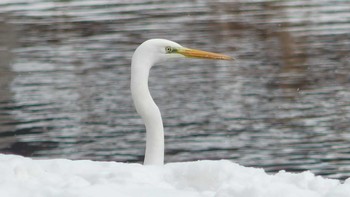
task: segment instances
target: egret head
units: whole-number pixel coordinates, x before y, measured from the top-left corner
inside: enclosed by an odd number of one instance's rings
[[[228,56],[216,53],[213,53],[199,50],[186,48],[174,42],[163,39],[152,39],[144,42],[136,49],[132,58],[131,67],[131,80],[130,87],[136,110],[141,116],[144,121],[146,129],[146,142],[145,159],[144,164],[161,165],[164,163],[164,133],[163,124],[160,111],[159,109],[153,100],[148,87],[149,72],[152,66],[157,63],[163,61],[173,58],[181,58],[185,57],[210,59],[227,60],[232,60],[232,58]]]
[[[169,59],[176,58],[181,58],[185,57],[192,58],[213,59],[220,60],[234,60],[230,57],[222,54],[215,53],[194,49],[186,48],[175,42],[169,40],[163,39],[150,39],[141,44],[136,50],[134,54],[133,59],[144,59],[144,61],[149,60],[152,65],[159,62],[165,61]]]

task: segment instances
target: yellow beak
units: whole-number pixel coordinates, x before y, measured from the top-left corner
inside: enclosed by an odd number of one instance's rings
[[[223,54],[216,53],[199,50],[195,49],[185,48],[179,48],[175,51],[178,53],[190,58],[197,58],[208,59],[225,60],[233,60],[235,59],[231,57]]]

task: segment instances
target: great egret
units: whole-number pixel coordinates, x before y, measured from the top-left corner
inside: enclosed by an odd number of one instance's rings
[[[154,64],[165,61],[171,58],[185,57],[224,60],[233,60],[231,57],[221,54],[186,48],[172,41],[161,39],[151,39],[142,43],[135,51],[132,58],[131,69],[131,90],[132,96],[136,110],[142,118],[146,128],[146,146],[144,164],[147,165],[162,165],[164,162],[164,132],[161,114],[149,91],[148,85],[149,71]]]

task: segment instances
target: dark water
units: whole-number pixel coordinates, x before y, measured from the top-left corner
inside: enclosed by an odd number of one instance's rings
[[[271,173],[282,169],[294,172],[308,170],[327,177],[345,179],[350,175],[350,6],[349,0],[249,1],[183,1],[165,2],[161,1],[71,0],[1,0],[0,8],[0,152],[19,154],[32,157],[107,160],[126,162],[142,162],[144,150],[144,127],[132,105],[129,88],[130,60],[134,49],[144,40],[157,37],[171,39],[185,46],[224,53],[237,57],[237,62],[193,60],[178,60],[152,68],[150,81],[151,91],[162,112],[166,134],[166,162],[185,161],[203,159],[228,159],[243,165],[262,167]]]

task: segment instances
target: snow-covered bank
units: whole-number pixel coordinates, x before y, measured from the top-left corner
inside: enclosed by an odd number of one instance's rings
[[[139,164],[130,164],[111,162],[100,162],[84,160],[75,161],[62,159],[38,160],[12,155],[0,155],[0,197],[101,197],[124,197],[133,196],[138,197],[142,196],[163,197],[173,196],[190,197],[202,196],[231,197],[336,197],[350,197],[350,179],[341,184],[339,180],[326,179],[308,172],[297,174],[282,172],[272,175],[268,175],[261,169],[243,167],[229,161],[204,161],[177,163],[166,164],[165,166],[143,166]]]

